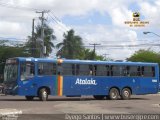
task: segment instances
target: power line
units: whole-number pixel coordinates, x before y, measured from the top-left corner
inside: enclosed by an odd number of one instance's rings
[[[53,11],[51,11],[51,13],[57,20],[57,21],[61,22],[61,20],[55,15]]]
[[[151,42],[152,41],[153,42],[160,41],[160,39],[148,40],[142,39],[139,39],[135,40],[126,40],[128,41],[120,40],[114,40],[110,41],[106,40],[105,42],[122,42],[120,43],[125,42]]]
[[[108,45],[110,44],[106,45],[102,45],[98,44],[98,46],[96,46],[97,47],[107,47],[111,48],[118,47],[116,48],[129,47],[140,47],[145,46],[143,47],[148,46],[159,46],[160,44],[143,44],[129,45],[110,45],[112,44]],[[95,46],[95,45],[93,44],[88,45],[84,45],[84,47],[92,47],[94,46],[90,46],[93,45],[94,45],[95,48]]]
[[[94,47],[94,53],[96,49],[96,46],[101,45],[101,44],[94,43],[89,45],[93,45]]]
[[[69,30],[66,28],[61,24],[60,25],[60,21],[56,19],[55,20],[55,16],[54,19],[51,14],[48,13],[49,17],[58,25],[62,28],[65,32]]]
[[[101,44],[94,43],[89,45],[93,45],[94,49],[93,48],[93,52],[94,56],[93,54],[93,59],[95,59],[95,56],[96,46],[101,45]]]

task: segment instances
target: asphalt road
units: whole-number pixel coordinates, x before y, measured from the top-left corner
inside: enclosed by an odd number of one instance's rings
[[[146,113],[155,114],[159,114],[160,112],[160,94],[155,94],[157,95],[148,95],[132,96],[130,100],[96,100],[91,97],[93,96],[84,96],[80,98],[75,98],[57,97],[49,96],[49,100],[45,102],[39,101],[39,99],[38,98],[33,101],[26,101],[24,97],[16,96],[0,96],[0,114],[1,114],[6,111],[17,111],[21,113],[19,114],[71,114],[69,113],[76,114],[97,114],[101,113],[108,114],[148,114]],[[39,118],[43,118],[42,116]]]

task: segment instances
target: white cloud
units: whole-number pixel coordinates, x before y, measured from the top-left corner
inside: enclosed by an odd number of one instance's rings
[[[124,59],[130,56],[136,49],[130,49],[126,46],[131,45],[136,45],[137,43],[137,35],[135,31],[128,29],[123,29],[123,30],[119,28],[112,28],[111,26],[97,25],[86,25],[84,26],[72,26],[77,30],[75,31],[79,31],[79,35],[83,37],[84,41],[82,42],[84,43],[86,47],[87,45],[88,47],[89,43],[98,43],[104,46],[97,47],[97,48],[96,52],[100,55],[107,54],[105,53],[110,54],[109,56],[114,59]],[[118,45],[124,46],[120,48],[115,47]],[[90,47],[88,48],[92,49],[94,48]],[[109,46],[113,46],[114,47],[109,47]],[[82,32],[85,31],[87,32]]]
[[[75,30],[77,34],[82,35],[85,41],[83,42],[86,44],[92,43],[111,44],[117,44],[125,46],[121,50],[117,49],[102,48],[98,50],[99,54],[110,53],[112,58],[117,59],[123,59],[131,55],[134,51],[133,49],[129,49],[125,47],[128,43],[133,45],[137,44],[137,40],[139,36],[137,36],[137,32],[143,32],[140,30],[145,30],[145,28],[140,28],[132,29],[125,25],[124,21],[128,20],[132,20],[132,11],[128,8],[136,0],[120,0],[116,1],[108,0],[91,0],[93,1],[85,0],[71,0],[67,1],[61,0],[10,0],[7,2],[3,0],[0,3],[2,2],[7,4],[11,4],[13,6],[21,6],[20,8],[25,10],[16,9],[12,9],[9,5],[8,8],[0,6],[0,18],[1,16],[0,25],[0,33],[1,37],[15,36],[19,38],[19,37],[24,38],[31,34],[31,26],[32,18],[41,16],[40,14],[36,14],[35,11],[26,11],[25,9],[29,8],[33,8],[43,10],[45,9],[54,11],[55,15],[61,18],[68,15],[74,17],[80,17],[87,16],[97,11],[102,14],[109,14],[112,22],[111,25],[88,25],[88,24],[73,26],[71,25]],[[157,26],[159,28],[157,24],[159,24],[160,14],[158,14],[160,6],[160,0],[156,0],[151,4],[148,0],[144,1],[145,0],[140,0],[136,2],[140,8],[140,12],[145,18],[145,19],[150,21],[150,26],[146,27],[149,29]],[[63,37],[63,33],[67,30],[72,28],[60,22],[58,24],[50,25],[54,30],[57,37],[56,43],[62,41]],[[85,23],[92,23],[91,19]],[[46,16],[47,18],[47,13]]]
[[[0,22],[0,36],[3,37],[15,37],[22,38],[26,38],[26,34],[30,34],[28,32],[28,29],[26,29],[26,25],[23,25],[19,23],[13,22],[6,22],[2,21],[4,22]]]
[[[152,26],[157,27],[159,28],[160,22],[159,24],[160,16],[159,12],[160,4],[160,0],[156,0],[152,2],[154,3],[150,4],[149,2],[145,1],[146,2],[143,1],[139,3],[140,9],[141,14],[145,17],[145,20],[148,20],[150,22],[149,26],[150,26],[154,27]]]

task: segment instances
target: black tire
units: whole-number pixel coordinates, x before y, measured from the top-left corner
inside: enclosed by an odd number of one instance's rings
[[[97,100],[103,100],[105,96],[101,95],[94,95],[93,97]]]
[[[121,97],[123,100],[129,100],[131,95],[131,90],[129,88],[125,88],[122,90]]]
[[[42,101],[47,101],[48,97],[48,91],[44,88],[43,88],[39,90],[39,99]]]
[[[120,95],[119,94],[119,90],[116,88],[111,88],[109,92],[109,98],[112,100],[117,100],[118,99]]]
[[[34,99],[34,96],[25,96],[26,100],[31,101]]]

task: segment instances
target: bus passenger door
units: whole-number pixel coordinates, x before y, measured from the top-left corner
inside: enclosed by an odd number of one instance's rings
[[[28,61],[26,62],[21,62],[20,65],[20,81],[19,86],[21,87],[19,91],[21,95],[29,95],[27,96],[35,95],[35,97],[37,93],[36,92],[37,85],[35,81],[35,63],[30,61],[28,63]]]

